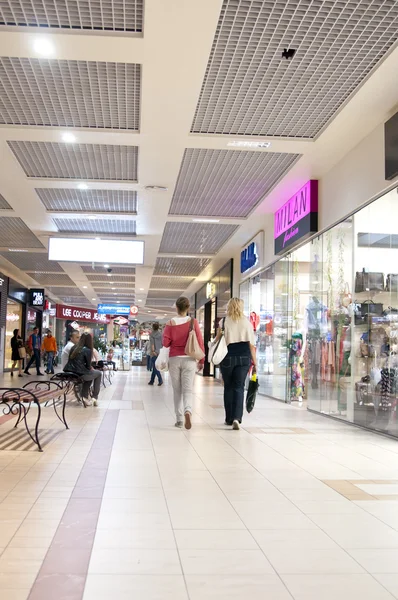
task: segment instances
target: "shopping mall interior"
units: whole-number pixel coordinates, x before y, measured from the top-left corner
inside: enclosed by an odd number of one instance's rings
[[[0,600],[306,600],[398,600],[398,2],[392,0],[0,0]],[[220,363],[213,355],[215,337],[227,340],[232,306],[241,306],[245,336],[226,344]],[[242,401],[245,414],[228,418],[228,402]],[[204,341],[204,359],[187,348],[193,338]],[[172,327],[186,328],[187,344],[173,340]],[[179,297],[188,298],[189,310],[176,313]],[[244,376],[231,387],[231,372],[239,367]],[[87,370],[80,372],[73,361],[84,354]],[[232,354],[241,343],[252,357]],[[177,396],[183,398],[184,414],[174,405]]]

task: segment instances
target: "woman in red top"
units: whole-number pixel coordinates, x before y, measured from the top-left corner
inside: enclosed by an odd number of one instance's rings
[[[190,328],[191,318],[188,314],[190,306],[189,300],[185,297],[180,297],[176,302],[178,316],[167,323],[163,333],[163,347],[170,348],[169,361],[169,369],[173,388],[176,417],[175,427],[183,428],[183,415],[185,419],[185,428],[190,430],[192,425],[191,421],[192,411],[193,387],[194,378],[197,367],[197,361],[185,354],[185,347],[188,339]],[[194,318],[194,325],[197,339],[204,353],[204,344],[201,332],[197,321]],[[204,358],[199,364],[199,369],[203,368]]]

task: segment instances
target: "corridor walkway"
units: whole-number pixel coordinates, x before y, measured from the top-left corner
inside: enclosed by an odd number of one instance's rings
[[[398,598],[398,442],[310,414],[306,410],[260,398],[253,414],[246,418],[240,433],[223,426],[222,387],[213,382],[196,377],[194,427],[190,432],[175,429],[170,381],[161,388],[148,386],[145,369],[134,368],[130,373],[117,372],[113,385],[102,393],[99,408],[82,408],[73,403],[68,406],[70,430],[65,432],[50,408],[44,410],[43,429],[44,451],[41,455],[27,442],[25,430],[13,430],[13,420],[0,419],[0,600],[136,600],[320,600],[385,600]],[[2,383],[11,383],[6,374]]]

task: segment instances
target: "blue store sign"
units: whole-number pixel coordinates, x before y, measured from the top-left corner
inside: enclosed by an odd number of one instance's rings
[[[98,314],[119,315],[128,317],[130,313],[130,306],[126,305],[112,304],[98,304],[97,310]]]

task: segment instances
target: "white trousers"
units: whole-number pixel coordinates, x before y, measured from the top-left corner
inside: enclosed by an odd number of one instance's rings
[[[174,403],[177,422],[183,422],[183,415],[188,412],[192,415],[193,386],[196,369],[197,367],[196,360],[189,357],[171,357],[169,360],[169,370],[171,378],[174,397]]]

